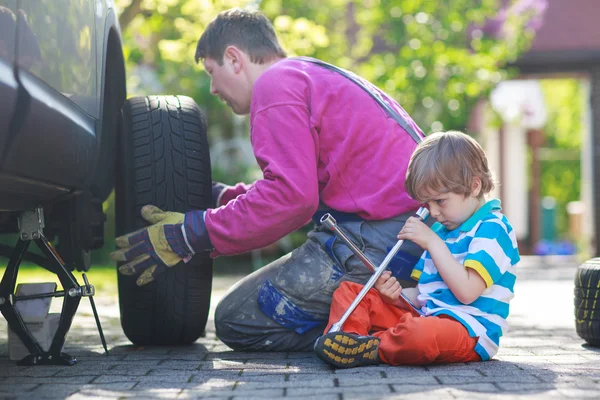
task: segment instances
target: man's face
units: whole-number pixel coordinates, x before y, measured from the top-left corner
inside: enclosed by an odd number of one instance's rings
[[[210,91],[212,95],[218,96],[238,115],[248,114],[250,110],[250,96],[247,91],[244,79],[244,75],[239,72],[236,73],[234,64],[225,55],[222,66],[217,61],[211,58],[206,58],[203,63],[206,71],[211,78],[211,82]]]

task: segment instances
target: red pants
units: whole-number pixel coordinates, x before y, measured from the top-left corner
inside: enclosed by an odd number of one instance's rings
[[[414,311],[405,310],[385,303],[375,289],[371,289],[365,296],[344,324],[343,331],[360,335],[368,335],[380,337],[379,355],[382,362],[392,365],[466,362],[481,361],[480,357],[474,350],[478,338],[470,337],[466,328],[459,322],[448,316],[432,316],[422,317]],[[329,320],[325,333],[339,320],[360,291],[364,285],[350,282],[343,282],[333,295]]]

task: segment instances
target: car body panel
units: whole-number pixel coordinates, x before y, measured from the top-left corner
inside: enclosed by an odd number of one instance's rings
[[[27,108],[27,118],[16,118],[20,122],[12,125],[13,130],[3,150],[2,172],[64,187],[73,188],[82,187],[93,166],[96,145],[95,126],[97,121],[83,111],[66,97],[56,95],[55,90],[47,86],[36,77],[21,70],[19,81],[29,97],[24,102],[28,104],[24,106],[16,105],[20,109]]]
[[[17,27],[14,43],[17,58],[0,57],[0,210],[16,210],[31,206],[25,201],[20,205],[15,199],[31,200],[38,203],[52,202],[70,192],[88,187],[96,175],[101,144],[103,97],[108,36],[111,31],[116,31],[120,43],[120,31],[111,0],[0,0],[0,5],[13,11]],[[0,30],[1,35],[10,41],[10,35]]]

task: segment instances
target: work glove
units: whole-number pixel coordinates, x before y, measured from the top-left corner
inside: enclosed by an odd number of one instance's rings
[[[182,261],[188,262],[196,252],[212,250],[212,246],[209,239],[204,222],[204,211],[196,210],[184,214],[176,212],[166,212],[153,205],[143,206],[141,213],[142,217],[152,225],[131,233],[116,238],[116,244],[119,249],[109,255],[114,261],[127,262],[119,267],[119,272],[125,275],[139,275],[136,281],[137,286],[141,286],[149,283],[165,272],[167,267],[171,267]]]
[[[213,205],[214,207],[218,207],[221,205],[220,202],[223,195],[226,190],[231,187],[231,186],[218,182],[213,181],[212,184],[212,197]]]

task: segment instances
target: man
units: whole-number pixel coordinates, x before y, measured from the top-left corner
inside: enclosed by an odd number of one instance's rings
[[[160,271],[198,252],[210,250],[212,256],[237,254],[269,245],[329,211],[337,219],[340,227],[350,234],[372,262],[379,264],[396,241],[396,234],[418,206],[404,190],[404,178],[410,156],[416,146],[415,140],[362,88],[343,75],[306,60],[287,58],[268,19],[259,13],[233,9],[220,14],[207,27],[197,44],[196,61],[202,61],[211,79],[211,93],[226,102],[236,114],[250,114],[250,141],[264,177],[249,185],[239,184],[231,187],[216,183],[212,190],[218,205],[214,209],[192,211],[185,214],[164,213],[151,205],[141,210],[146,219],[155,225],[117,240],[122,249],[116,252],[115,259],[128,262],[119,268],[123,274],[140,274],[138,282],[143,284],[153,280]],[[353,254],[349,248],[317,224],[300,247],[237,283],[217,306],[215,317],[217,336],[233,349],[251,351],[309,351],[326,324],[332,294],[342,281],[365,282],[372,274]],[[418,139],[423,134],[405,111],[392,99],[365,82],[373,94],[382,97]],[[422,251],[416,247],[408,257],[413,264]]]

